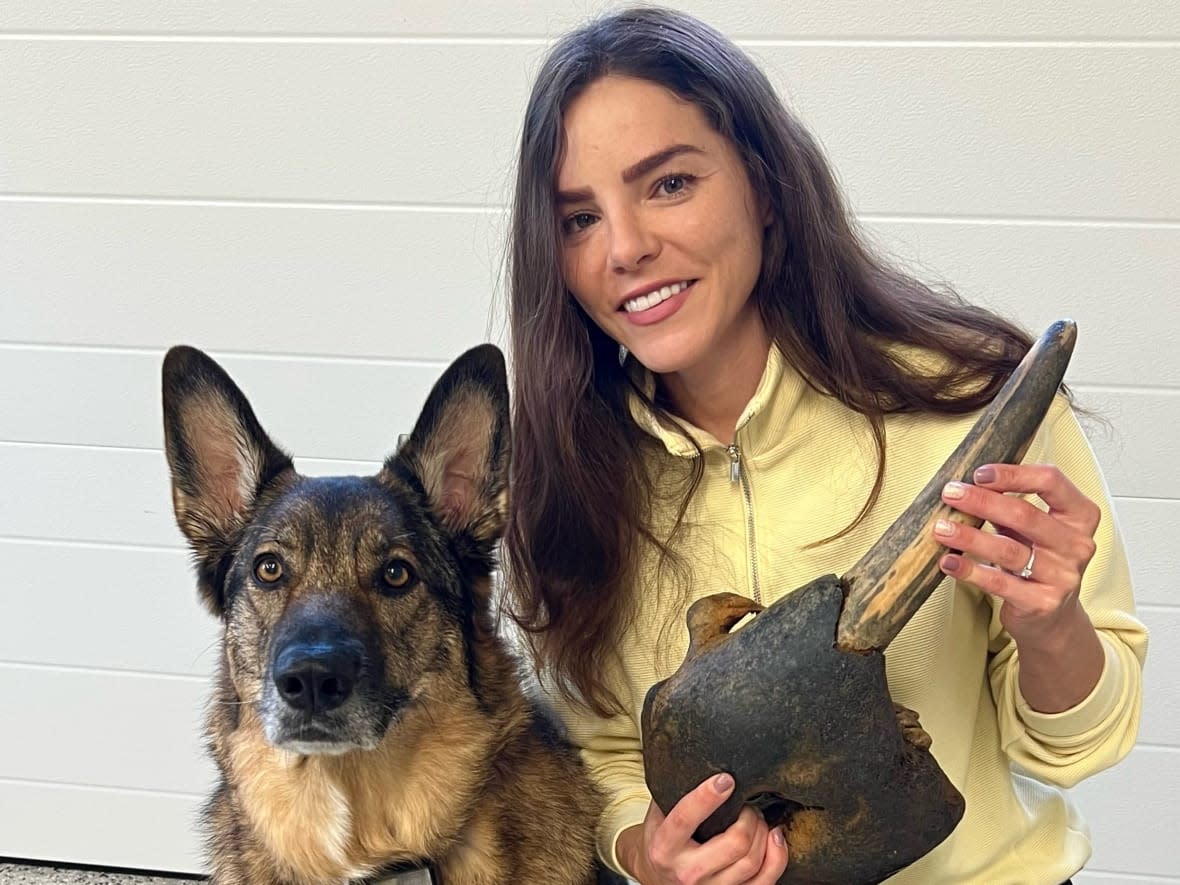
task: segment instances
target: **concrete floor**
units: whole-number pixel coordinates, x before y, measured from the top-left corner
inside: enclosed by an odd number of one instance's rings
[[[0,885],[182,885],[202,881],[192,879],[154,876],[137,874],[124,871],[105,871],[92,868],[80,869],[24,865],[0,861]]]

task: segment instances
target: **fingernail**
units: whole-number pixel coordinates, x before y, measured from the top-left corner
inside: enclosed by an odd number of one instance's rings
[[[961,557],[952,554],[943,558],[940,564],[943,571],[954,574],[960,571],[962,564]]]
[[[945,519],[937,519],[934,529],[935,534],[940,536],[949,537],[954,534],[954,527],[952,523]]]
[[[990,466],[983,466],[974,471],[973,478],[976,483],[989,483],[994,481],[996,477],[996,472],[994,468]]]
[[[728,793],[732,788],[734,784],[732,776],[727,773],[722,773],[715,777],[714,782],[715,790],[720,794]]]
[[[781,828],[776,828],[773,833],[773,837],[776,844],[780,847],[785,846],[785,837]]]
[[[964,497],[966,489],[963,483],[957,482],[948,482],[943,489],[943,497],[951,499],[960,499]]]

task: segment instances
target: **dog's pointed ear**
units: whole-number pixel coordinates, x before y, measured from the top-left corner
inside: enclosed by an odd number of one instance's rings
[[[179,526],[196,556],[201,595],[216,614],[222,614],[224,603],[221,586],[223,561],[256,504],[259,495],[276,477],[293,467],[290,457],[272,442],[260,425],[243,393],[217,363],[199,350],[179,345],[169,350],[164,359],[162,377],[165,448],[171,472],[174,512]]]
[[[504,357],[498,348],[490,344],[476,347],[459,357],[436,383],[411,434],[385,464],[385,471],[397,475],[406,470],[415,476],[425,491],[430,507],[444,527],[454,533],[465,533],[480,545],[497,540],[503,531],[507,507],[507,488],[510,446],[507,377]]]

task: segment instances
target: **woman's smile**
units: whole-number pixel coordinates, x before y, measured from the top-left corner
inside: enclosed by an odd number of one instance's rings
[[[687,280],[670,284],[664,284],[657,287],[650,287],[644,292],[630,296],[624,301],[620,309],[626,313],[628,322],[638,325],[648,325],[657,323],[675,313],[689,296],[689,291],[696,281]]]

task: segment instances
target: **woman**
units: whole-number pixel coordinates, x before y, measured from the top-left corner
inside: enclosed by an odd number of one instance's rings
[[[639,8],[602,18],[560,40],[541,67],[527,110],[521,145],[510,254],[515,426],[512,511],[506,549],[512,603],[574,738],[610,800],[599,831],[600,853],[612,867],[647,882],[774,883],[789,862],[783,839],[749,808],[728,831],[700,845],[691,835],[733,788],[724,774],[701,785],[664,816],[645,790],[638,720],[646,689],[678,666],[687,642],[682,613],[700,595],[730,589],[766,603],[822,574],[845,571],[920,491],[1032,343],[1017,326],[920,284],[874,255],[852,226],[824,158],[809,134],[785,111],[763,74],[729,41],[693,18],[665,10]],[[967,799],[967,813],[951,838],[895,878],[896,882],[1064,882],[1090,855],[1086,831],[1062,789],[1120,759],[1135,742],[1146,634],[1134,617],[1128,571],[1099,470],[1064,395],[1053,407],[1023,465],[991,465],[944,491],[946,503],[995,527],[990,531],[940,524],[945,580],[888,650],[888,674],[894,701],[919,712],[939,763]]]

